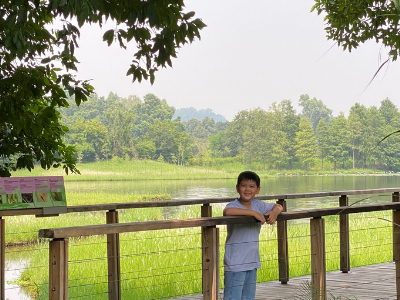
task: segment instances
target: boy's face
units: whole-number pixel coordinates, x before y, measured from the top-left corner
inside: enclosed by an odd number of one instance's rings
[[[247,180],[245,179],[240,182],[240,184],[236,186],[236,189],[240,196],[240,200],[245,201],[251,201],[255,196],[255,195],[259,193],[260,189],[254,180]]]

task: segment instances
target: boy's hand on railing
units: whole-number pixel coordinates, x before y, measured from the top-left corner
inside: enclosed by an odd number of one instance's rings
[[[275,223],[277,219],[277,216],[280,214],[283,209],[281,205],[277,204],[275,204],[275,205],[271,211],[265,214],[266,223],[270,225],[276,224]]]
[[[254,211],[254,216],[253,214],[254,218],[255,218],[263,224],[267,222],[266,217],[266,216],[256,211]]]
[[[272,225],[276,222],[277,216],[279,214],[274,213],[271,211],[266,214],[265,215],[266,223],[270,225]]]
[[[256,211],[249,209],[245,209],[233,207],[229,207],[224,209],[223,214],[225,216],[232,216],[236,215],[245,216],[252,216],[257,220],[261,222],[262,224],[266,223],[266,219],[264,215]]]

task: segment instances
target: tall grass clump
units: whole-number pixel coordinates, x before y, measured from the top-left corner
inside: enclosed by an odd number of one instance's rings
[[[116,181],[139,180],[174,179],[190,179],[223,178],[236,178],[238,173],[232,174],[224,170],[219,170],[196,166],[184,166],[171,164],[149,160],[130,160],[117,159],[111,160],[76,164],[81,174],[70,174],[64,177],[64,181]],[[12,176],[63,176],[65,174],[61,168],[57,169],[44,170],[39,167],[37,167],[31,171],[23,170],[13,172]]]
[[[38,242],[38,230],[44,228],[49,228],[79,226],[105,224],[105,211],[93,211],[95,212],[74,213],[62,214],[56,217],[37,218],[31,215],[6,217],[6,245],[27,244]],[[165,194],[159,195],[146,195],[142,196],[112,193],[107,193],[101,192],[99,193],[68,193],[68,202],[69,206],[80,205],[88,205],[106,203],[117,203],[138,202],[170,200],[170,196]],[[121,213],[125,216],[121,219],[127,222],[159,220],[163,219],[165,214],[161,208],[146,208],[136,212],[133,210],[127,210]]]
[[[121,271],[121,286],[123,299],[141,300],[148,299],[168,299],[178,295],[201,293],[201,237],[199,228],[191,228],[187,229],[180,229],[129,233],[120,235]],[[106,254],[107,244],[105,236],[100,236],[81,239],[70,239],[69,248],[69,298],[82,297],[88,299],[108,299],[107,270],[107,258]],[[48,299],[48,267],[37,273],[34,267],[24,271],[22,277],[29,282],[31,286],[37,287],[35,299]],[[31,265],[44,266],[48,263],[48,254],[46,255],[35,255],[31,261]]]

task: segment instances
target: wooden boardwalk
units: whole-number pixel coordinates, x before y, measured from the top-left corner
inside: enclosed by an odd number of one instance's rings
[[[382,264],[352,269],[349,273],[344,273],[337,271],[328,273],[326,278],[328,295],[328,299],[333,299],[330,295],[334,296],[336,300],[340,296],[342,300],[388,300],[397,299],[396,293],[395,276],[395,267],[394,263],[386,263]],[[256,300],[278,300],[311,299],[300,295],[302,295],[302,288],[307,281],[311,282],[311,276],[302,276],[304,277],[291,278],[287,284],[282,284],[276,281],[259,284],[257,286]],[[175,298],[172,300],[201,300],[203,295],[194,295],[180,298]]]

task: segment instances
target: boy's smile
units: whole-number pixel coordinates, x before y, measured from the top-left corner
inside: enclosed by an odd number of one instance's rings
[[[239,194],[240,198],[238,199],[240,203],[241,203],[245,206],[248,206],[250,201],[255,197],[255,195],[259,193],[260,189],[254,180],[246,180],[246,179],[241,181],[239,185],[236,186],[236,189]]]

